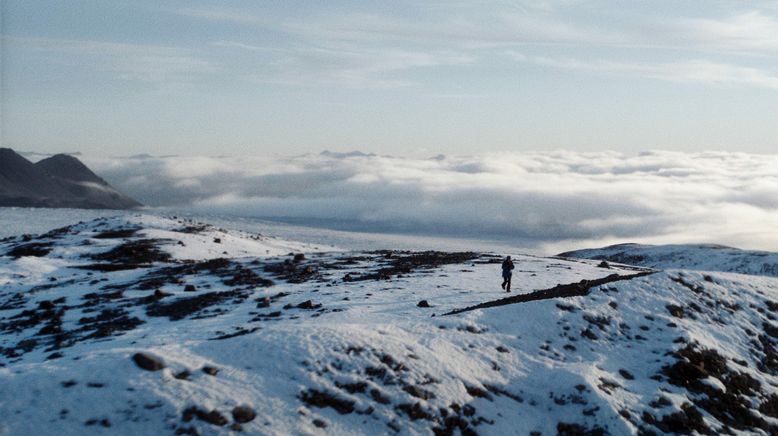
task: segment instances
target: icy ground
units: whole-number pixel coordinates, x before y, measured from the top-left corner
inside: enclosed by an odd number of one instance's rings
[[[290,434],[609,434],[694,433],[778,434],[777,277],[674,269],[670,258],[656,271],[593,260],[533,257],[518,253],[372,252],[321,251],[319,247],[248,233],[223,230],[188,220],[137,216],[98,219],[36,236],[17,236],[0,241],[0,434]],[[513,254],[516,264],[511,295],[499,288],[500,261],[503,254]],[[702,247],[695,251],[712,271],[730,268],[730,257],[715,257]],[[445,314],[495,300],[491,307]]]
[[[735,272],[744,274],[763,275],[778,277],[778,253],[744,250],[718,245],[705,244],[695,245],[665,245],[620,244],[602,248],[578,250],[560,254],[564,257],[596,259],[664,269],[671,268],[711,271]]]

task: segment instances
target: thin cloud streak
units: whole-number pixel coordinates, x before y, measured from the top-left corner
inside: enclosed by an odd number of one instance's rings
[[[572,58],[557,58],[542,56],[529,56],[516,52],[509,52],[510,56],[520,62],[550,67],[601,74],[609,74],[638,77],[681,83],[692,83],[708,85],[747,85],[778,89],[778,76],[762,69],[738,66],[699,59],[686,61],[663,63],[633,63],[602,60],[588,60],[584,61]]]
[[[82,40],[3,36],[2,41],[13,47],[24,47],[36,50],[49,51],[78,55],[80,60],[89,59],[87,62],[95,64],[101,69],[112,73],[119,79],[158,83],[165,82],[186,82],[210,74],[218,72],[220,68],[217,64],[206,59],[196,50],[169,46],[137,44]]]

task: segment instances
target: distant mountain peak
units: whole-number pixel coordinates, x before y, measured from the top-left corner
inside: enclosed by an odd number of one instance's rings
[[[94,173],[77,158],[66,154],[57,154],[34,164],[38,167],[43,169],[51,175],[67,180],[78,182],[91,182],[103,185],[109,185],[105,181]]]
[[[365,153],[357,150],[349,152],[332,152],[328,150],[323,151],[319,154],[322,156],[340,159],[352,157],[368,157],[377,156],[373,153]]]
[[[74,156],[65,154],[58,154],[42,160],[34,164],[20,154],[9,148],[0,148],[0,207],[8,206],[15,207],[39,207],[105,209],[127,209],[139,207],[141,204],[117,191]]]

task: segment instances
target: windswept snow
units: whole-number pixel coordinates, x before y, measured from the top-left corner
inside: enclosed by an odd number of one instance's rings
[[[240,430],[248,434],[624,434],[673,432],[774,434],[778,429],[778,326],[773,322],[778,305],[778,278],[672,269],[592,287],[587,295],[520,303],[444,316],[446,312],[517,294],[616,275],[634,275],[635,268],[589,260],[544,258],[513,253],[515,266],[512,295],[500,289],[500,256],[480,253],[320,251],[314,246],[245,233],[222,230],[179,219],[139,216],[95,220],[32,238],[12,238],[0,241],[0,434],[225,434]],[[159,371],[144,371],[132,358],[139,353],[164,365]],[[430,307],[417,307],[425,299]]]
[[[659,246],[635,244],[620,244],[597,249],[587,249],[572,251],[560,254],[561,257],[606,260],[619,263],[666,269],[671,268],[710,271],[733,272],[745,274],[763,275],[778,277],[778,253],[760,251],[742,250],[735,248],[712,244],[663,245]]]

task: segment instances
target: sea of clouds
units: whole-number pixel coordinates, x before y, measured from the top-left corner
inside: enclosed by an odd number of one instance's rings
[[[630,155],[614,152],[550,152],[490,153],[474,156],[439,156],[427,159],[358,154],[321,153],[290,157],[275,156],[231,157],[140,156],[117,158],[81,157],[87,164],[115,186],[148,205],[181,208],[198,212],[266,218],[345,229],[495,239],[546,253],[623,242],[664,243],[715,243],[753,249],[778,250],[778,156],[727,152],[690,153],[658,151]]]

